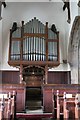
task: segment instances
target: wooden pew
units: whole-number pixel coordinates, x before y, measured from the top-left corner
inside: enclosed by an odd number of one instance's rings
[[[57,114],[57,119],[60,119],[60,116],[63,116],[63,95],[61,94],[59,94],[59,90],[57,90],[56,100],[57,102],[57,112],[56,110]]]
[[[0,93],[9,93],[9,92],[13,93],[13,91],[16,91],[17,95],[16,93],[16,112],[20,112],[19,113],[24,111],[25,110],[26,98],[26,86],[25,86],[21,84],[0,84]],[[21,96],[22,96],[22,97],[21,98]]]
[[[71,119],[80,119],[80,115],[79,117],[80,111],[79,104],[80,104],[78,100],[78,94],[75,95],[75,97],[69,98],[66,97],[66,92],[64,92],[64,102],[63,103],[64,109],[63,113],[64,111],[64,118],[68,119],[66,118]],[[67,110],[67,114],[66,112]]]
[[[54,108],[53,110],[54,107],[56,112],[56,106],[57,105],[53,104],[54,97],[56,100],[56,91],[59,90],[59,95],[60,93],[63,97],[64,92],[75,95],[77,93],[79,93],[80,95],[80,85],[78,84],[79,85],[75,84],[44,84],[43,87],[43,104],[44,112],[54,112]]]
[[[63,100],[63,94],[60,94],[59,91],[58,89],[55,94],[53,90],[52,93],[53,91],[53,101],[52,99],[53,103],[53,115],[55,115],[54,118],[56,119],[60,119],[60,116],[63,116],[63,102],[64,98]]]
[[[57,94],[53,93],[53,95],[54,97],[55,96],[55,100],[54,98],[53,96],[53,107],[54,111],[53,109],[53,114],[55,114],[56,112],[55,118],[57,119],[61,119],[62,116],[62,119],[80,119],[80,113],[79,115],[80,111],[80,102],[78,100],[78,94],[73,94],[73,95],[68,93],[67,95],[65,91],[64,94],[61,94],[58,89],[56,93]]]
[[[4,98],[1,98],[0,105],[0,120],[2,120],[4,112]]]
[[[11,114],[12,118],[11,116],[12,120],[14,120],[16,119],[16,92],[14,90],[11,98]]]
[[[8,94],[2,94],[1,92],[0,96],[1,98],[0,99],[0,120],[4,119],[8,119],[8,120],[12,119],[10,120],[15,120],[16,116],[16,110],[15,112],[16,105],[15,107],[16,94],[14,90],[12,95],[11,93]],[[4,97],[1,97],[2,95]],[[5,98],[5,96],[6,96],[6,97]]]

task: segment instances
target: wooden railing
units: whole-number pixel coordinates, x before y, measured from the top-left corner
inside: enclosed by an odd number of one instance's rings
[[[16,94],[14,90],[12,94],[11,93],[7,94],[0,93],[0,120],[6,119],[11,120],[15,120],[16,116]]]

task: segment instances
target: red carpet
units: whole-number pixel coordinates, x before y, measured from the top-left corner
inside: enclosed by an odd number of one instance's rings
[[[25,119],[24,118],[26,119],[24,120],[50,120],[50,118],[53,118],[53,114],[52,113],[48,113],[36,114],[31,114],[21,113],[17,113],[16,116],[17,119],[21,118]],[[22,120],[23,119],[21,119],[21,120]]]

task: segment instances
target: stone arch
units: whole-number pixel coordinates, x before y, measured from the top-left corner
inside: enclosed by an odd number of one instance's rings
[[[80,80],[80,16],[76,16],[72,26],[70,37],[69,47],[68,52],[68,62],[70,63],[71,69],[71,83],[74,84],[79,84],[80,82],[79,78]]]

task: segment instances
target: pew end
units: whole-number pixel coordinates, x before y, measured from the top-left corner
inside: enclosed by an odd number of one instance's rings
[[[4,93],[0,93],[0,120],[5,119],[10,119],[8,120],[12,119],[10,120],[15,120],[16,116],[16,92],[13,91],[13,93],[10,93],[10,92],[6,94]]]
[[[73,94],[68,92],[63,92],[63,93],[58,90],[56,92],[53,90],[52,89],[53,97],[53,114],[55,114],[55,118],[57,119],[61,119],[61,117],[64,119],[80,119],[80,101],[79,100],[80,94],[76,93]]]

